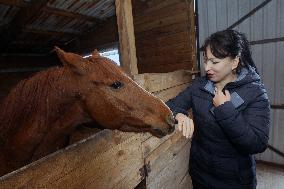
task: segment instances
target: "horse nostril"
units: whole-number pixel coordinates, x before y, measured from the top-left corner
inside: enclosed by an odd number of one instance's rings
[[[178,124],[178,122],[175,118],[174,123],[174,124]]]
[[[166,135],[162,130],[158,128],[155,128],[153,129],[156,134],[160,136],[165,136]]]
[[[168,131],[169,133],[173,133],[175,129],[175,127],[170,127]]]
[[[176,121],[172,115],[168,116],[166,119],[167,123],[173,127],[174,127],[174,126],[176,122]]]
[[[172,133],[175,129],[175,120],[173,116],[171,115],[167,117],[166,120],[167,122],[170,126],[168,130],[168,133]]]

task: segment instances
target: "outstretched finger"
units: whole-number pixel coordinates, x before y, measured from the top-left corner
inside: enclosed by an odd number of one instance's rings
[[[184,120],[183,125],[183,136],[186,136],[186,131],[187,127],[186,120]]]
[[[190,122],[188,118],[186,121],[186,132],[185,137],[188,138],[190,133],[190,128],[191,130],[190,126]]]
[[[182,122],[184,121],[178,120],[178,130],[181,131],[182,131]]]
[[[194,123],[192,119],[190,119],[190,128],[191,126],[190,138],[191,138],[194,132]]]

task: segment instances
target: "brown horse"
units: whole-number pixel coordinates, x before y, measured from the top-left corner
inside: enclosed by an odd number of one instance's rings
[[[85,59],[77,54],[67,53],[56,47],[56,51],[63,64],[63,67],[52,68],[42,72],[38,73],[29,79],[21,81],[9,94],[3,102],[0,112],[0,176],[29,163],[61,148],[68,144],[68,136],[75,130],[78,125],[92,121],[101,124],[104,128],[113,129],[117,129],[122,131],[145,132],[149,132],[155,136],[160,137],[170,133],[174,130],[174,123],[172,114],[168,107],[159,99],[144,90],[135,83],[110,60],[99,55],[98,52],[94,52],[91,58]]]

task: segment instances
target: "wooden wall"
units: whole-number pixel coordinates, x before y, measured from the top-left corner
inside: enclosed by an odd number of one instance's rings
[[[193,0],[149,0],[147,1],[132,1],[133,7],[134,26],[136,43],[136,50],[139,73],[161,73],[173,71],[180,69],[197,70],[196,61],[195,37]]]

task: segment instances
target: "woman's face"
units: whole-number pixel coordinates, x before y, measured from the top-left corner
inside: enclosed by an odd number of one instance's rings
[[[237,57],[234,59],[230,57],[228,57],[221,59],[215,57],[212,53],[210,47],[208,47],[207,46],[206,51],[204,58],[204,66],[206,74],[208,79],[216,83],[228,80],[230,80],[235,74],[234,70],[237,68],[239,62],[239,58]]]

